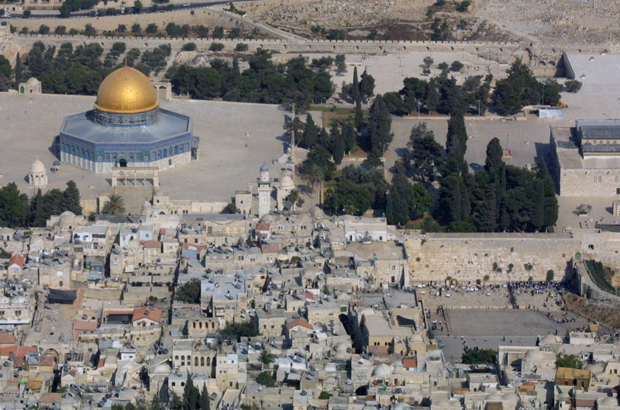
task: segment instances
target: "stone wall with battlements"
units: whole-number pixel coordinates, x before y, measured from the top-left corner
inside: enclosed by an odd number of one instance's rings
[[[170,44],[174,50],[179,50],[185,42],[195,42],[199,50],[207,50],[213,40],[225,44],[225,50],[232,51],[238,43],[247,43],[250,53],[261,48],[283,53],[323,53],[346,54],[388,54],[449,52],[474,54],[486,59],[503,63],[510,63],[518,57],[529,63],[535,69],[557,64],[563,53],[620,53],[620,46],[596,45],[589,46],[553,45],[532,45],[528,43],[508,42],[462,42],[448,41],[444,42],[424,41],[379,41],[361,40],[339,41],[334,40],[268,39],[235,39],[157,38],[149,38],[126,36],[103,37],[71,36],[29,34],[25,35],[16,34],[10,40],[28,50],[36,41],[42,41],[46,44],[58,46],[66,42],[83,44],[85,42],[97,42],[107,49],[115,42],[125,42],[128,49],[133,48],[143,49],[156,47],[161,44]]]
[[[443,281],[449,278],[456,280],[460,283],[477,283],[477,281],[493,283],[500,283],[510,281],[527,281],[530,277],[536,281],[545,281],[549,270],[554,271],[554,280],[561,280],[571,260],[580,249],[581,243],[570,234],[477,233],[429,234],[410,235],[406,239],[406,245],[409,258],[410,283],[419,283],[433,281]]]

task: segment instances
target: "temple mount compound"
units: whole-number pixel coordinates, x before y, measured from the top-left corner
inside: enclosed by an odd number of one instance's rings
[[[146,168],[154,170],[164,170],[190,163],[192,158],[196,158],[199,140],[193,137],[193,127],[191,117],[160,108],[156,89],[149,79],[141,72],[131,67],[122,67],[109,74],[101,83],[93,110],[65,117],[56,146],[61,161],[96,173],[111,173],[114,168]]]

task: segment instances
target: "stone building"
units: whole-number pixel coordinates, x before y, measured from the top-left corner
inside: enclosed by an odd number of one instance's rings
[[[30,187],[37,188],[42,188],[47,186],[48,182],[45,165],[41,161],[37,159],[32,164],[30,167],[28,177],[28,183]]]
[[[61,127],[58,145],[60,160],[75,166],[97,173],[110,173],[116,168],[140,168],[145,171],[157,171],[176,167],[191,162],[193,149],[197,149],[198,142],[193,136],[192,121],[190,117],[159,108],[158,95],[151,81],[139,71],[130,67],[123,67],[108,75],[99,87],[94,110],[65,117]]]
[[[551,127],[550,139],[552,160],[552,173],[557,192],[562,196],[590,197],[613,196],[620,195],[620,120],[578,120],[574,128]]]
[[[37,79],[31,76],[26,82],[18,84],[18,90],[19,94],[24,95],[34,95],[42,93],[42,86],[41,82]],[[43,0],[48,1],[50,0]],[[38,0],[33,0],[36,1]]]

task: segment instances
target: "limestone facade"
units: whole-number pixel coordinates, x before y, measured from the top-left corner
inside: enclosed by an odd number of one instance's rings
[[[580,241],[569,234],[532,234],[510,233],[482,234],[475,233],[459,234],[437,234],[429,233],[424,235],[413,235],[406,238],[405,244],[409,258],[409,270],[411,283],[422,283],[432,281],[443,281],[450,279],[463,283],[491,282],[526,281],[531,277],[535,281],[545,281],[548,271],[552,270],[556,281],[563,277],[568,265],[580,248]]]

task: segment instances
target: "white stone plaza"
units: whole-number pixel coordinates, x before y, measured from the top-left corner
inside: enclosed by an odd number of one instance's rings
[[[189,100],[161,101],[161,107],[193,117],[194,135],[200,138],[199,159],[176,169],[160,173],[160,185],[172,198],[194,200],[229,201],[235,191],[247,189],[248,182],[255,180],[262,163],[270,164],[284,154],[286,149],[286,139],[282,137],[285,113],[273,105]],[[50,172],[56,158],[50,149],[65,116],[91,109],[96,97],[40,94],[31,96],[0,93],[0,116],[2,149],[0,153],[0,185],[15,181],[20,189],[31,194],[34,188],[28,187],[27,178],[30,164],[38,158],[47,168],[48,183],[46,189],[66,189],[66,181],[73,179],[77,184],[83,198],[93,198],[113,192],[108,175],[100,175],[63,163],[58,172]],[[280,167],[273,164],[272,169],[274,175],[278,175]]]

